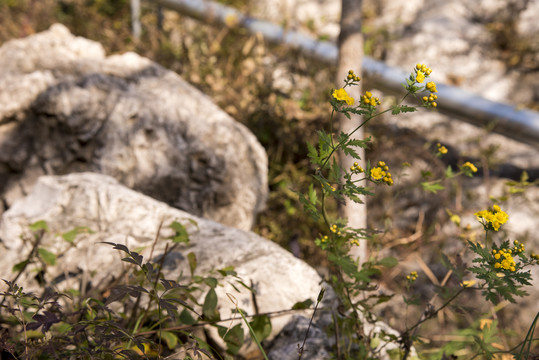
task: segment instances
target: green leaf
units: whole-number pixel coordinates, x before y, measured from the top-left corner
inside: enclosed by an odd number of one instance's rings
[[[77,236],[78,235],[82,233],[92,233],[94,232],[87,227],[75,227],[75,228],[67,232],[61,234],[61,237],[66,241],[70,243],[73,243]]]
[[[219,320],[220,316],[218,311],[217,310],[217,305],[218,299],[215,291],[212,287],[208,292],[205,298],[205,300],[203,306],[203,313],[207,320],[212,321]]]
[[[252,329],[258,341],[262,341],[270,335],[272,330],[272,327],[270,319],[268,315],[260,315],[255,317],[250,323]]]
[[[12,269],[13,272],[17,273],[21,271],[28,265],[29,261],[30,260],[24,260],[14,265]]]
[[[233,355],[237,355],[239,351],[244,342],[244,333],[241,324],[237,324],[237,325],[229,329],[226,328],[219,325],[218,332],[222,339],[226,342],[227,346],[227,352]]]
[[[43,248],[38,248],[38,253],[40,258],[48,265],[52,266],[56,264],[56,255]]]
[[[166,331],[161,331],[159,334],[162,340],[164,340],[169,350],[174,350],[176,347],[178,343],[178,338],[174,333]]]
[[[322,287],[317,298],[317,302],[320,303],[322,300],[324,296],[326,289]]]
[[[188,325],[192,325],[196,323],[197,323],[197,321],[191,314],[189,310],[185,309],[180,313],[179,318],[179,320],[181,324]]]
[[[363,148],[368,148],[368,146],[371,141],[371,137],[369,137],[365,139],[353,139],[348,141],[346,145],[351,146]]]
[[[42,220],[37,221],[29,225],[29,229],[33,231],[43,230],[45,231],[49,231],[48,225],[47,225],[46,221]]]
[[[454,175],[451,165],[448,165],[448,166],[445,172],[445,176],[446,178],[450,178],[454,177]]]
[[[189,242],[189,235],[185,227],[180,223],[174,220],[170,226],[176,233],[175,235],[171,237],[172,241],[176,243],[183,243],[188,244]]]
[[[192,277],[197,267],[197,261],[196,254],[192,252],[191,252],[187,254],[187,257],[190,269],[191,275]]]
[[[309,187],[309,200],[312,205],[316,206],[318,202],[317,194],[313,184],[312,182]]]
[[[332,253],[328,253],[328,260],[333,263],[340,268],[346,274],[350,276],[356,278],[358,271],[358,265],[353,261],[351,257],[346,255],[340,256]]]
[[[345,145],[347,144],[343,144],[341,147],[345,155],[350,156],[356,159],[361,159],[360,155],[352,148]]]
[[[434,182],[422,182],[421,185],[423,189],[424,190],[435,194],[439,191],[444,189],[446,188],[437,181],[432,181]]]
[[[217,287],[218,283],[218,280],[216,278],[210,277],[208,277],[204,279],[204,281],[209,287],[213,288]]]
[[[312,306],[313,302],[311,299],[306,299],[306,300],[299,302],[295,303],[292,307],[292,310],[304,310],[309,308]]]
[[[314,146],[310,143],[307,143],[308,152],[308,156],[311,160],[311,162],[315,164],[319,164],[320,159],[318,153],[318,152]]]
[[[377,262],[378,265],[383,266],[388,268],[396,266],[398,264],[398,260],[396,258],[392,257],[386,257],[378,261]]]

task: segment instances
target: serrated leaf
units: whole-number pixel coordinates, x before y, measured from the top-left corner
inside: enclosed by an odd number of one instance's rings
[[[435,194],[439,191],[444,189],[446,188],[442,185],[438,183],[440,182],[434,181],[436,182],[422,182],[421,185],[423,189],[424,190]]]
[[[345,145],[342,145],[341,148],[345,155],[350,156],[356,159],[361,159],[360,155],[352,148]]]
[[[358,271],[358,265],[352,260],[350,256],[339,256],[332,253],[328,253],[328,260],[333,263],[342,270],[345,274],[349,276],[354,277],[357,275]]]
[[[371,141],[371,137],[369,136],[368,138],[364,139],[355,139],[349,140],[347,144],[350,146],[352,146],[364,148],[368,148],[368,146]]]
[[[310,143],[308,141],[307,145],[308,151],[308,156],[311,160],[312,163],[317,164],[319,163],[319,156],[318,152],[314,146]]]
[[[38,248],[38,254],[41,259],[45,262],[45,264],[52,266],[56,264],[56,255],[49,251],[43,248]]]

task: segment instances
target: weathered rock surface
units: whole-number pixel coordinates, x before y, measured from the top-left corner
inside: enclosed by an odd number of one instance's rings
[[[265,152],[252,133],[221,110],[206,96],[173,73],[148,60],[133,53],[106,57],[101,44],[71,35],[65,26],[55,24],[50,30],[22,39],[9,41],[0,48],[0,182],[1,213],[16,200],[29,192],[38,176],[86,171],[97,172],[112,176],[123,184],[183,210],[241,229],[250,229],[258,212],[263,208],[267,194],[267,158]]]
[[[159,238],[153,250],[153,260],[159,263],[167,244],[173,244],[165,238],[175,233],[167,226],[175,220],[185,225],[190,236],[190,243],[170,250],[163,263],[163,274],[166,279],[178,279],[181,274],[190,274],[187,253],[195,253],[198,264],[196,274],[206,275],[215,270],[233,266],[243,282],[256,288],[258,311],[262,313],[289,309],[297,302],[309,299],[316,300],[322,285],[320,276],[308,265],[274,243],[249,232],[224,226],[215,222],[196,217],[127,188],[108,176],[92,173],[76,173],[63,176],[41,176],[29,196],[15,202],[11,208],[3,214],[0,226],[1,250],[0,267],[1,277],[9,280],[14,276],[9,272],[13,265],[25,259],[32,246],[33,237],[29,235],[29,224],[42,220],[46,221],[49,230],[42,239],[39,246],[59,255],[56,265],[47,267],[45,279],[48,283],[55,283],[58,289],[74,288],[83,292],[93,289],[104,291],[110,282],[121,275],[126,264],[120,260],[123,256],[101,241],[125,244],[131,250],[137,249],[147,260],[158,231]],[[234,306],[225,293],[230,293],[236,298],[240,307],[251,314],[255,313],[252,294],[234,282],[231,276],[222,282],[223,286],[216,289],[219,299],[219,308],[222,318],[233,317],[231,310]],[[73,246],[57,235],[77,226],[86,226],[94,232],[78,235]],[[16,281],[28,291],[37,290],[38,286],[31,267]],[[272,318],[273,335],[277,334],[290,319],[291,315]],[[89,287],[79,289],[80,283],[90,283]],[[332,299],[331,288],[325,298]],[[232,287],[233,283],[243,291],[239,292]]]

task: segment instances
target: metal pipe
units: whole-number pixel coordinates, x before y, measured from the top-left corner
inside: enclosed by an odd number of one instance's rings
[[[503,135],[539,148],[539,113],[529,110],[518,110],[513,106],[488,100],[457,87],[441,84],[437,84],[439,98],[437,102],[439,111],[450,116],[454,116],[464,121],[480,127],[493,126],[492,130]],[[209,24],[230,26],[232,24],[242,27],[254,34],[260,33],[268,42],[289,46],[301,51],[305,54],[318,60],[332,65],[336,65],[338,54],[337,46],[333,43],[326,41],[319,41],[311,36],[295,31],[289,31],[274,23],[249,17],[235,9],[215,2],[203,0],[149,0],[152,2],[202,21]],[[401,94],[403,89],[401,84],[409,74],[399,69],[390,66],[364,55],[363,62],[363,74],[378,88],[383,91]]]

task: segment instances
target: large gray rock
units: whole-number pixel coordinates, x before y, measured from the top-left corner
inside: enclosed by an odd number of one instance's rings
[[[0,174],[0,197],[5,208],[29,192],[38,176],[43,175],[88,171],[110,175],[125,185],[191,213],[246,230],[252,227],[256,214],[263,208],[267,194],[267,155],[252,133],[220,109],[206,96],[173,73],[148,60],[133,53],[106,57],[101,44],[71,35],[65,26],[55,24],[50,30],[22,39],[6,42],[0,49]]]
[[[256,300],[259,313],[288,310],[296,303],[310,298],[315,301],[323,284],[320,276],[307,264],[276,244],[253,233],[227,227],[215,222],[196,217],[127,188],[108,176],[92,173],[75,173],[69,175],[40,177],[30,194],[17,202],[3,214],[0,226],[0,254],[0,268],[1,278],[12,279],[11,268],[17,263],[25,259],[32,247],[33,238],[28,226],[39,220],[45,220],[50,230],[42,238],[39,246],[59,255],[56,265],[47,267],[45,277],[46,283],[55,283],[59,291],[74,287],[83,293],[90,290],[104,291],[113,279],[120,277],[126,264],[120,260],[123,256],[109,246],[98,242],[105,241],[124,244],[132,250],[137,250],[147,262],[155,237],[160,237],[153,249],[153,260],[159,262],[169,241],[165,239],[174,234],[168,225],[174,221],[184,224],[190,236],[190,245],[182,245],[169,251],[163,263],[163,278],[175,280],[190,273],[187,257],[187,253],[195,253],[198,263],[196,274],[206,275],[217,269],[232,266],[245,284],[251,284],[256,290]],[[231,313],[234,306],[225,294],[230,293],[237,299],[239,306],[250,314],[256,313],[252,293],[235,283],[235,277],[228,277],[216,289],[222,318],[240,317]],[[94,232],[79,235],[72,246],[58,235],[77,226],[86,226]],[[16,281],[28,291],[38,290],[32,265]],[[277,334],[291,318],[291,314],[272,318],[273,336]],[[329,301],[332,297],[330,288],[326,296]],[[238,292],[231,284],[242,290]],[[81,284],[91,284],[84,288]],[[205,296],[203,292],[196,296]]]

